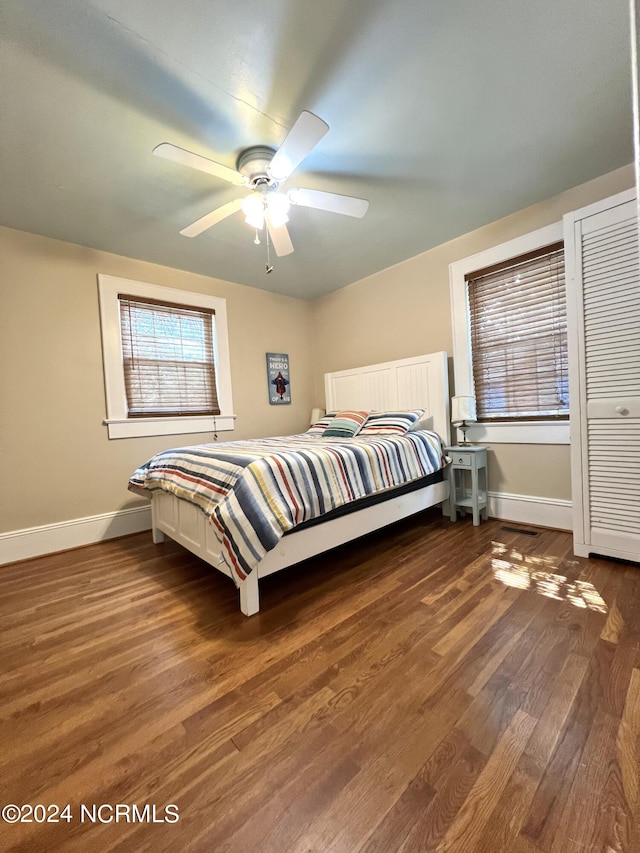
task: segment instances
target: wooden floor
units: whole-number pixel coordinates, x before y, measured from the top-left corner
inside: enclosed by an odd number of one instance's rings
[[[170,542],[155,547],[146,533],[0,569],[0,804],[33,805],[32,823],[0,823],[0,849],[22,851],[202,851],[244,853],[383,853],[417,851],[552,853],[640,851],[640,568],[615,561],[573,559],[569,534],[541,530],[530,536],[495,520],[474,528],[467,519],[450,525],[435,510],[262,582],[262,613],[249,619],[239,613],[234,585]],[[50,804],[69,808],[58,823],[37,821],[57,816]]]

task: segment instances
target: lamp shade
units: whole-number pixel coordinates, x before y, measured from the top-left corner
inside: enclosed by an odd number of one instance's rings
[[[476,407],[476,401],[474,396],[466,395],[452,397],[451,404],[451,420],[453,423],[460,422],[474,422],[477,420]]]
[[[311,410],[310,421],[310,425],[313,425],[319,421],[323,418],[325,414],[325,410],[320,408],[314,408]]]

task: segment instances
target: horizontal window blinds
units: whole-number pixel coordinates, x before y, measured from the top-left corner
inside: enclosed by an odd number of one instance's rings
[[[530,419],[568,416],[568,370],[564,257],[563,245],[559,243],[502,264],[467,276],[474,383],[479,421],[518,418]]]
[[[220,414],[216,385],[214,358],[214,311],[182,305],[145,300],[125,295],[119,295],[121,334],[125,385],[129,417],[140,417],[206,414]]]

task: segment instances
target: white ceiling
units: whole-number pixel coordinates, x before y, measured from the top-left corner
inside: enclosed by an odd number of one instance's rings
[[[0,54],[0,224],[124,255],[299,297],[314,298],[632,161],[630,41],[627,0],[221,0],[2,0],[0,26],[3,42]],[[238,213],[193,240],[179,235],[181,228],[244,191],[206,174],[151,156],[155,145],[166,140],[233,167],[240,149],[256,144],[279,145],[302,109],[312,110],[332,127],[287,183],[368,198],[371,206],[364,220],[293,207],[289,228],[296,252],[276,261],[274,273],[265,275],[265,245],[253,245],[254,234]]]

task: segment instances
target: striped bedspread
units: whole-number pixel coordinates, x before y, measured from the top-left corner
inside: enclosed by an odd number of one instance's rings
[[[424,477],[443,466],[442,441],[435,433],[420,430],[400,436],[353,438],[324,438],[309,434],[199,445],[172,449],[158,454],[135,471],[129,482],[129,489],[143,495],[150,490],[162,489],[197,505],[210,518],[221,546],[221,553],[237,583],[241,583],[286,532],[300,524],[360,498]]]

